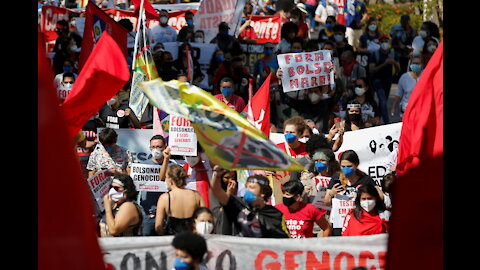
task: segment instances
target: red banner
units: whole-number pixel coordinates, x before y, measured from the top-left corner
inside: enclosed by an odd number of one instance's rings
[[[269,16],[253,15],[251,24],[257,37],[257,43],[264,43],[269,42],[278,43],[280,42],[281,24],[281,20],[280,16]]]

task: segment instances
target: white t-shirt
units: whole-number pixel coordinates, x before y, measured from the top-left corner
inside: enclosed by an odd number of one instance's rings
[[[337,17],[338,12],[338,8],[336,4],[331,5],[327,5],[325,8],[322,4],[319,4],[314,14],[320,16],[321,20],[324,21],[326,20],[327,16],[333,16]]]
[[[400,78],[398,84],[398,88],[395,94],[395,96],[401,97],[400,102],[400,107],[402,112],[404,112],[405,111],[411,94],[420,77],[416,79],[414,79],[410,73],[411,72],[405,72]]]
[[[152,43],[153,45],[159,42],[163,43],[168,42],[175,42],[177,37],[177,32],[174,28],[170,26],[163,27],[160,25],[158,25],[151,29],[151,35]]]

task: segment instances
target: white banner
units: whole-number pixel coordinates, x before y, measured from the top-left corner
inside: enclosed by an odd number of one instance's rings
[[[153,8],[156,9],[160,10],[164,9],[168,11],[190,10],[198,10],[200,3],[183,3],[179,4],[152,4]]]
[[[383,177],[388,170],[387,165],[396,153],[397,152],[400,135],[402,124],[401,122],[392,124],[369,128],[353,131],[345,132],[342,145],[340,149],[335,154],[338,160],[340,154],[347,150],[353,150],[358,154],[360,163],[358,168],[374,179],[379,186]]]
[[[350,270],[361,265],[367,269],[385,269],[388,234],[379,235],[339,237],[306,238],[302,239],[262,239],[212,235],[206,237],[209,256],[206,264],[209,269],[227,269],[231,270],[256,269],[327,269]],[[120,237],[100,238],[99,243],[104,253],[104,260],[116,269],[172,269],[175,259],[175,251],[171,245],[174,236],[157,236],[153,237]]]
[[[102,170],[91,177],[87,179],[87,182],[89,187],[96,202],[100,212],[104,211],[103,197],[107,194],[108,194],[112,180],[113,180],[112,177],[106,175],[107,170]]]
[[[277,56],[279,67],[283,69],[282,82],[284,92],[294,91],[316,87],[323,85],[334,84],[334,74],[331,56],[329,50],[320,50],[315,52],[293,53],[281,54]]]
[[[246,0],[202,0],[197,12],[194,17],[194,24],[197,29],[202,29],[205,34],[205,42],[209,43],[217,35],[220,22],[225,22],[230,26],[229,34],[233,36],[240,23],[241,15],[245,5]]]
[[[160,165],[133,163],[131,166],[131,170],[130,174],[136,187],[137,191],[143,191],[164,192],[168,192],[168,190],[165,182],[160,180],[160,173],[161,167]]]
[[[170,146],[171,151],[171,155],[193,156],[197,156],[197,138],[194,130],[191,124],[191,122],[184,118],[177,116],[171,115],[170,118],[169,141],[168,145]]]

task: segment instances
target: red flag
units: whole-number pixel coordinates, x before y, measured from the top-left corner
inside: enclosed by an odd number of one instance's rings
[[[58,101],[53,83],[53,76],[45,52],[45,41],[39,34],[38,44],[38,163],[38,269],[48,270],[55,269],[105,269],[102,252],[98,244],[92,199],[86,182],[83,178],[79,161],[74,152],[75,147],[72,137],[68,135],[65,121],[61,109],[58,105]]]
[[[416,269],[443,269],[443,263],[443,150],[443,42],[441,42],[420,78],[411,95],[403,120],[403,125],[399,141],[399,150],[397,166],[398,177],[395,181],[392,195],[392,203],[393,207],[391,216],[386,269],[392,270],[401,269],[412,269],[412,261]],[[416,194],[412,197],[412,190]]]
[[[86,63],[83,70],[80,73],[69,95],[62,105],[65,117],[68,124],[69,138],[73,138],[88,119],[97,113],[103,104],[118,92],[130,78],[130,72],[126,60],[122,55],[122,52],[117,44],[109,34],[104,32],[97,45],[92,52],[91,56]]]
[[[143,1],[143,5],[145,10],[145,14],[147,19],[152,19],[159,20],[159,15],[157,11],[156,11],[148,0],[137,0],[133,0],[134,8],[134,13],[137,18],[139,16],[139,12],[141,5],[142,1]]]
[[[100,9],[94,2],[90,1],[89,2],[85,11],[85,23],[79,62],[78,67],[79,71],[81,71],[100,37],[105,31],[109,33],[117,43],[125,59],[127,56],[127,37],[128,33],[126,29]]]
[[[245,107],[243,111],[248,113],[250,106],[253,113],[254,126],[261,130],[268,138],[270,133],[270,81],[272,74],[270,73],[262,85],[258,90],[256,94],[249,100],[249,104]]]

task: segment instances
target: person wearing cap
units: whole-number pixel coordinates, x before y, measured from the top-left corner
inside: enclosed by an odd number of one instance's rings
[[[287,229],[283,214],[278,209],[266,203],[272,195],[272,188],[270,187],[268,177],[261,175],[253,175],[248,177],[246,181],[246,190],[242,199],[234,195],[227,195],[226,191],[222,189],[221,184],[222,179],[219,177],[225,173],[225,169],[215,166],[214,173],[210,182],[212,192],[222,206],[226,214],[229,221],[234,223],[239,232],[237,236],[263,238],[289,238],[290,235]]]
[[[390,34],[392,38],[392,47],[394,50],[396,55],[399,59],[400,69],[401,69],[400,74],[404,74],[408,71],[409,55],[412,50],[412,44],[413,40],[417,35],[417,29],[410,24],[410,15],[402,15],[400,19],[400,24],[392,26]]]
[[[218,47],[219,48],[223,51],[225,52],[226,50],[231,48],[234,40],[234,37],[228,34],[230,28],[226,22],[222,22],[219,24],[218,31],[219,31],[217,35],[209,42],[212,43],[216,43]]]
[[[388,34],[381,34],[379,37],[380,45],[380,49],[371,54],[369,58],[369,69],[368,69],[373,81],[373,86],[377,94],[382,118],[384,124],[389,124],[390,122],[389,116],[387,108],[387,103],[393,80],[393,74],[400,72],[400,65],[394,51],[390,49],[390,38]]]

